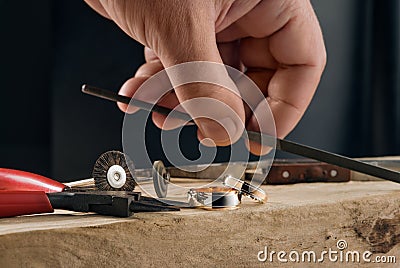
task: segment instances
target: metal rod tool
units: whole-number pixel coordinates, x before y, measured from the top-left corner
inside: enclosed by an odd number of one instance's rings
[[[301,156],[317,160],[362,173],[394,182],[400,183],[400,174],[399,172],[366,163],[336,154],[304,145],[283,139],[278,138],[265,134],[251,131],[247,131],[247,136],[250,141],[256,142],[265,146],[272,146],[276,143],[276,149]],[[189,114],[146,102],[120,95],[112,91],[98,88],[87,85],[82,85],[82,92],[91,95],[116,102],[120,102],[126,104],[134,106],[141,109],[166,115],[170,114],[175,117],[193,123],[193,120]],[[242,137],[246,137],[246,130],[242,136]]]

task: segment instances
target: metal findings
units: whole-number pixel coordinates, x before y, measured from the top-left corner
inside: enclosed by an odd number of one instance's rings
[[[194,188],[189,190],[188,195],[189,207],[197,207],[199,206],[205,209],[236,209],[240,203],[239,195],[237,190],[231,188],[214,186],[215,187]]]
[[[267,196],[264,190],[263,190],[259,187],[257,187],[246,182],[242,180],[236,178],[230,175],[226,175],[224,179],[223,184],[228,187],[230,187],[238,191],[240,193],[239,194],[247,196],[261,203],[265,203],[267,200]]]

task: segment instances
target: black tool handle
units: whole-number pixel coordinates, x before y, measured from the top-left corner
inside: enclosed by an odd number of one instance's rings
[[[171,114],[172,117],[183,120],[189,122],[193,122],[192,117],[188,114],[180,111],[174,110],[158,105],[135,99],[120,95],[112,91],[107,90],[87,85],[82,85],[82,92],[90,95],[98,97],[115,102],[119,102],[136,107],[146,111],[155,112],[165,115]]]

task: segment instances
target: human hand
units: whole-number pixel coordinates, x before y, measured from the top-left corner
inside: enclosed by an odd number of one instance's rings
[[[267,100],[275,120],[277,136],[281,138],[287,135],[298,123],[309,104],[316,89],[325,66],[326,56],[324,44],[319,24],[310,2],[306,0],[251,0],[247,1],[219,0],[202,1],[198,0],[85,0],[95,11],[112,20],[127,34],[144,45],[146,62],[137,71],[134,77],[130,79],[121,87],[120,95],[132,96],[143,83],[156,73],[168,67],[181,63],[192,61],[207,61],[227,64],[244,71],[258,86]],[[207,145],[210,138],[217,145],[228,145],[240,136],[244,125],[249,130],[263,132],[252,112],[235,93],[216,85],[191,84],[181,86],[162,98],[158,104],[171,108],[188,100],[205,97],[218,100],[232,108],[236,115],[233,127],[225,128],[213,120],[202,117],[195,118],[195,122],[199,126],[198,139]],[[153,113],[152,118],[157,127],[163,128],[166,117],[160,114]],[[258,144],[249,142],[249,150],[255,154],[262,154],[267,151]],[[196,107],[186,106],[187,112],[192,115],[200,114]],[[233,117],[230,113],[218,111],[219,118]],[[125,111],[127,106],[119,103],[120,108]],[[261,105],[255,110],[266,108]]]

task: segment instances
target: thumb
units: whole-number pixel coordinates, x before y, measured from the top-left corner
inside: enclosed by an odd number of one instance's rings
[[[172,26],[168,30],[169,36],[164,38],[159,35],[155,51],[166,70],[180,104],[194,119],[199,128],[198,137],[203,144],[211,146],[213,145],[224,146],[234,143],[239,139],[244,129],[244,123],[245,114],[242,100],[239,93],[226,68],[223,64],[217,46],[215,36],[215,23],[206,15],[200,18],[196,13],[196,24],[188,23],[193,27],[186,27],[180,28]],[[204,14],[211,14],[208,12],[198,12]],[[186,18],[185,23],[189,19],[195,18]]]

